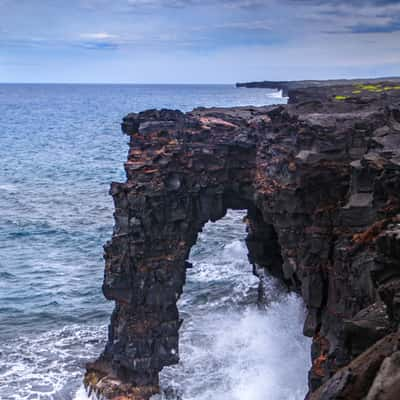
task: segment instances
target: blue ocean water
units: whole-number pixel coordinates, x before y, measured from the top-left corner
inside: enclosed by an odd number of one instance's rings
[[[152,108],[170,108],[188,110],[198,106],[262,105],[285,101],[274,92],[260,89],[240,89],[227,85],[59,85],[1,84],[0,89],[0,377],[0,400],[23,399],[70,400],[79,396],[84,363],[101,352],[106,336],[106,328],[112,307],[102,296],[101,287],[103,272],[102,245],[111,237],[113,205],[108,191],[111,181],[125,181],[123,165],[127,152],[127,138],[121,134],[119,125],[122,117],[129,112]],[[182,312],[186,313],[188,323],[182,334],[183,349],[188,348],[182,358],[188,357],[193,340],[199,343],[196,348],[201,353],[202,345],[196,335],[204,336],[210,321],[201,323],[202,311],[206,306],[206,315],[217,315],[221,310],[232,309],[232,319],[252,318],[253,323],[269,324],[265,316],[245,315],[249,310],[242,304],[245,294],[232,304],[232,290],[242,287],[241,293],[254,293],[256,284],[243,247],[244,230],[238,226],[240,215],[233,213],[215,225],[204,239],[216,245],[203,247],[199,244],[193,251],[193,261],[206,265],[193,271],[182,300]],[[184,399],[205,399],[201,387],[195,390],[190,380],[194,371],[175,370],[174,390],[184,394]],[[220,254],[228,246],[239,246],[240,271],[228,267],[235,261],[228,258],[221,262],[226,268],[214,269],[215,253]],[[300,319],[294,318],[297,332],[303,317],[299,299],[287,297],[276,302],[277,307],[286,307]],[[303,364],[306,372],[308,360],[303,360],[308,350],[302,338],[298,335],[299,355],[297,369]],[[217,383],[222,380],[229,382],[230,369],[215,378]],[[305,392],[305,376],[292,391]],[[232,272],[227,282],[217,283],[228,271]],[[167,370],[162,381],[168,386],[171,380]],[[207,362],[192,356],[193,362]],[[197,306],[198,301],[203,302],[202,308]]]

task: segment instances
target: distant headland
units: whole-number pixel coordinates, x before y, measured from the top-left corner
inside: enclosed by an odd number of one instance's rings
[[[340,86],[356,84],[361,84],[383,82],[400,83],[400,77],[381,77],[381,78],[347,79],[318,80],[310,80],[288,81],[259,81],[236,83],[236,87],[255,88],[262,88],[282,90],[282,94],[284,97],[288,97],[290,89],[299,89],[313,87]]]

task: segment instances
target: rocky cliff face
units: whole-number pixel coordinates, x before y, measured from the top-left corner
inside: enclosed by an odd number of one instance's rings
[[[176,304],[184,285],[188,254],[204,224],[221,218],[230,209],[247,209],[249,257],[258,274],[264,270],[278,277],[292,290],[302,295],[308,311],[303,333],[313,338],[312,355],[313,364],[309,374],[309,399],[395,399],[400,382],[400,358],[398,326],[400,316],[400,87],[382,84],[382,86],[348,85],[292,90],[288,106],[246,107],[227,109],[197,109],[189,113],[167,110],[153,110],[126,116],[121,127],[130,138],[129,156],[125,166],[128,180],[124,183],[113,183],[111,190],[115,204],[115,227],[112,240],[105,246],[106,267],[103,288],[105,296],[116,304],[111,320],[107,346],[97,361],[88,365],[85,381],[90,388],[110,399],[147,399],[158,390],[158,373],[164,366],[177,363],[179,358],[178,332],[181,322]]]

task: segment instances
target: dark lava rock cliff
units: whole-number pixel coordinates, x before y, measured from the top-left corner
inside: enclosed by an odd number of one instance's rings
[[[130,138],[129,156],[125,166],[128,181],[113,184],[111,190],[115,204],[115,227],[112,240],[105,245],[105,273],[103,289],[106,298],[115,301],[106,348],[97,361],[88,364],[85,382],[90,389],[110,399],[147,399],[158,390],[158,373],[165,366],[179,361],[178,331],[181,324],[176,303],[182,292],[189,253],[203,224],[222,218],[228,209],[246,209],[248,229],[247,243],[250,261],[256,266],[256,274],[266,270],[302,296],[308,310],[303,333],[313,338],[308,400],[344,399],[393,400],[400,398],[400,353],[398,328],[400,320],[400,87],[389,83],[378,85],[352,85],[291,89],[288,105],[223,109],[200,109],[184,114],[179,111],[152,110],[126,116],[121,127]]]

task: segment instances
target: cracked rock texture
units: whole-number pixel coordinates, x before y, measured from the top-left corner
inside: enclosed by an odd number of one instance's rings
[[[85,382],[90,389],[110,399],[147,399],[158,390],[158,373],[165,366],[177,363],[179,359],[178,331],[181,323],[176,303],[182,291],[190,251],[204,223],[222,218],[229,208],[247,210],[249,258],[257,275],[267,272],[279,278],[289,289],[301,295],[307,308],[304,334],[313,338],[308,399],[345,399],[396,400],[400,389],[400,355],[398,326],[400,318],[400,90],[365,91],[355,90],[353,85],[289,89],[289,104],[277,106],[200,109],[187,113],[169,110],[152,110],[125,116],[121,130],[131,138],[126,166],[127,182],[112,184],[111,191],[115,204],[115,226],[112,240],[105,245],[104,295],[115,302],[106,348],[97,361],[88,364]]]

